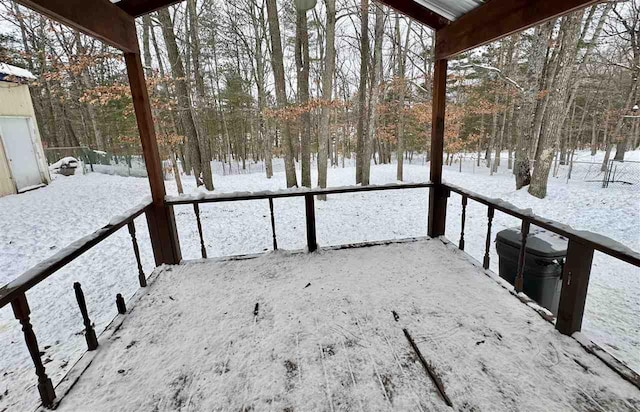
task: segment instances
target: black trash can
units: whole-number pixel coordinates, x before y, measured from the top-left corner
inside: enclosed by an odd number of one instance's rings
[[[539,228],[532,228],[527,238],[523,280],[523,292],[532,299],[555,314],[557,314],[561,285],[561,277],[567,250],[567,239]],[[521,233],[519,228],[501,230],[496,236],[496,248],[499,258],[499,275],[513,285],[516,277],[521,243]]]

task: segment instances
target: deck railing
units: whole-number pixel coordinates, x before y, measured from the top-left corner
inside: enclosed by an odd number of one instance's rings
[[[340,187],[321,189],[291,189],[279,191],[249,192],[241,192],[218,194],[202,194],[191,196],[167,196],[165,202],[169,206],[193,204],[201,247],[201,254],[203,258],[207,257],[200,217],[199,203],[213,203],[254,200],[268,200],[269,204],[274,250],[278,250],[273,205],[273,199],[280,198],[305,197],[305,212],[307,247],[308,251],[312,252],[316,250],[318,246],[316,237],[315,204],[314,200],[315,196],[322,196],[349,193],[406,189],[427,188],[433,187],[433,183],[408,183],[404,184],[394,184]]]
[[[11,305],[15,316],[22,326],[26,345],[35,367],[35,371],[38,379],[38,389],[43,406],[52,406],[56,397],[52,381],[47,375],[42,359],[36,336],[30,321],[30,307],[25,293],[115,233],[126,225],[131,238],[133,250],[137,263],[139,283],[141,287],[146,286],[146,277],[142,268],[134,221],[139,216],[147,212],[151,203],[146,203],[128,211],[124,215],[113,218],[106,226],[74,242],[49,258],[44,260],[25,272],[13,281],[0,288],[0,308]],[[77,281],[74,285],[75,295],[79,306],[85,328],[85,335],[88,350],[96,350],[98,343],[88,313],[81,285]]]
[[[137,265],[139,283],[142,288],[147,286],[146,276],[143,270],[136,235],[134,220],[144,213],[148,216],[152,203],[145,203],[114,218],[104,227],[74,242],[49,258],[44,260],[25,272],[13,281],[0,288],[0,308],[11,305],[15,316],[22,326],[25,342],[33,362],[38,380],[38,389],[42,403],[46,407],[52,407],[57,400],[53,384],[42,361],[37,339],[30,320],[30,310],[25,293],[127,225]],[[203,258],[207,257],[200,218],[199,203],[206,203],[257,200],[268,200],[271,214],[271,222],[273,237],[273,248],[277,250],[273,198],[305,197],[307,247],[309,251],[315,251],[317,247],[315,228],[315,217],[314,196],[345,193],[421,188],[430,188],[432,183],[411,183],[409,184],[398,184],[344,187],[325,189],[293,189],[273,192],[214,194],[191,197],[187,196],[175,197],[167,196],[166,207],[171,207],[175,205],[192,204],[196,215],[197,225],[200,238],[201,252]],[[80,283],[76,282],[73,287],[82,318],[88,351],[97,350],[98,342],[90,318]],[[123,313],[124,301],[119,294],[116,301],[119,313]]]
[[[519,293],[523,291],[526,244],[530,226],[534,225],[564,237],[568,240],[567,253],[563,267],[561,288],[557,314],[555,320],[555,327],[561,334],[570,335],[581,330],[594,253],[597,251],[640,268],[640,253],[637,252],[610,238],[597,234],[574,229],[567,225],[535,215],[530,210],[522,209],[499,199],[493,199],[450,184],[443,184],[448,196],[453,192],[461,195],[461,230],[457,248],[464,251],[465,247],[465,232],[466,210],[469,199],[487,206],[487,232],[482,266],[488,270],[490,263],[489,253],[492,239],[492,222],[496,210],[521,220],[521,244],[518,257],[517,271],[514,283],[515,292]],[[640,388],[640,375],[592,342],[587,345],[581,342],[585,349],[599,358],[623,378]]]
[[[456,186],[444,184],[439,189],[447,193],[454,192],[460,194],[462,199],[462,215],[461,230],[458,246],[463,251],[465,247],[465,232],[466,210],[469,199],[487,206],[487,231],[484,256],[482,264],[485,269],[489,269],[490,259],[489,251],[492,240],[492,226],[495,210],[520,219],[522,238],[514,290],[521,293],[523,285],[527,235],[532,224],[566,237],[569,242],[563,277],[556,327],[561,333],[569,335],[581,329],[582,319],[593,255],[596,250],[640,268],[640,254],[606,237],[575,230],[568,226],[538,216],[503,201],[486,197]],[[151,204],[144,204],[111,221],[108,225],[68,246],[56,254],[40,263],[0,289],[0,308],[11,304],[16,317],[22,325],[27,347],[34,363],[38,380],[38,389],[44,406],[54,406],[56,396],[52,383],[45,371],[35,334],[32,328],[29,317],[30,312],[26,296],[27,291],[53,274],[126,225],[129,231],[138,268],[139,285],[146,287],[146,278],[142,268],[135,230],[134,219],[150,210]],[[274,251],[278,249],[273,204],[273,200],[279,198],[304,197],[305,205],[307,250],[312,253],[317,247],[314,197],[347,193],[423,188],[432,189],[436,185],[428,183],[415,183],[342,187],[323,189],[291,189],[279,191],[250,192],[240,192],[224,194],[201,194],[189,196],[166,196],[165,207],[172,208],[177,205],[193,205],[202,258],[208,258],[200,215],[200,205],[206,203],[267,200],[269,204],[271,225]],[[95,350],[98,344],[91,324],[80,284],[76,283],[74,289],[83,319],[88,350]],[[623,372],[616,370],[629,380],[629,371]],[[119,312],[123,302],[120,297],[118,304]]]
[[[514,286],[516,292],[523,292],[524,270],[527,238],[531,224],[537,226],[568,239],[568,247],[563,272],[560,298],[555,327],[562,333],[568,335],[581,330],[582,323],[594,251],[598,251],[615,258],[631,264],[640,268],[640,253],[634,251],[618,242],[604,236],[582,231],[576,230],[567,225],[535,215],[530,210],[520,209],[509,203],[498,199],[492,199],[457,186],[445,184],[444,186],[448,191],[458,193],[461,197],[462,212],[461,219],[461,230],[459,242],[459,249],[464,250],[465,246],[464,236],[467,204],[469,199],[487,206],[487,231],[483,264],[484,269],[489,269],[490,259],[489,253],[492,240],[492,222],[496,210],[521,220],[521,244],[519,252],[517,270]]]

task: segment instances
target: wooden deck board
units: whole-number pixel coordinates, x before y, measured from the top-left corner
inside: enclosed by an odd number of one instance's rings
[[[404,335],[403,328],[408,329],[432,370],[439,376],[455,410],[632,410],[640,405],[640,393],[572,339],[563,335],[463,256],[437,240],[356,249],[323,251],[312,254],[273,253],[247,260],[195,262],[161,268],[117,330],[101,336],[99,351],[57,410],[168,410],[291,411],[451,410],[442,399]],[[256,302],[259,306],[257,319],[253,314]]]

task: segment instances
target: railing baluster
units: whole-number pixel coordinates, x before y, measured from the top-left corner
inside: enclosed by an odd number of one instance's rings
[[[465,244],[464,233],[465,229],[466,215],[466,209],[468,201],[468,199],[466,195],[462,195],[462,209],[461,226],[461,230],[459,244],[459,248],[460,250],[464,250]]]
[[[116,296],[116,304],[117,310],[119,314],[125,314],[127,310],[126,307],[126,305],[124,299],[120,293],[119,292]]]
[[[30,309],[25,295],[21,294],[11,302],[12,307],[15,317],[21,323],[27,347],[30,355],[33,361],[38,379],[38,390],[43,404],[46,408],[52,406],[56,397],[53,385],[51,379],[47,376],[45,367],[42,362],[36,337],[30,322]]]
[[[272,230],[273,244],[273,248],[274,250],[278,250],[276,234],[275,225],[274,212],[273,199],[269,197],[268,202],[269,202],[270,214],[271,224]]]
[[[582,321],[586,299],[594,251],[593,247],[571,239],[568,244],[566,259],[564,266],[561,293],[559,303],[556,325],[556,329],[567,336],[581,330]]]
[[[207,253],[203,237],[203,233],[200,216],[200,212],[198,203],[194,203],[193,206],[196,217],[198,231],[200,239],[201,248],[201,252],[202,258],[207,258]]]
[[[132,242],[134,252],[137,264],[138,272],[139,283],[141,287],[147,287],[146,277],[144,273],[141,261],[139,248],[136,237],[136,232],[135,225],[132,219],[128,224],[128,228],[129,232]]]
[[[529,233],[530,225],[529,221],[523,219],[521,227],[521,244],[518,261],[517,272],[514,284],[516,292],[523,292],[524,277],[524,273],[526,250],[526,246],[527,238]]]
[[[79,282],[74,282],[74,288],[76,297],[83,320],[85,328],[85,336],[87,344],[88,351],[92,351],[98,348],[98,341],[95,332],[88,314],[85,298]]]
[[[305,194],[305,200],[306,222],[306,228],[308,251],[311,252],[317,250],[316,232],[315,223],[315,217],[314,196],[311,194]]]
[[[492,222],[494,215],[494,206],[489,206],[487,215],[488,219],[487,238],[486,236],[485,253],[483,263],[483,269],[489,269],[490,259],[489,255],[491,243],[491,236]]]

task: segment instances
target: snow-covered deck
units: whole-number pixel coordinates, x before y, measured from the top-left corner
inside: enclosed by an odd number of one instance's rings
[[[84,356],[57,390],[63,396],[63,387],[73,386],[59,404],[59,411],[164,410],[295,411],[320,410],[449,410],[402,330],[407,330],[435,374],[439,377],[455,410],[636,410],[640,405],[640,392],[580,346],[574,339],[563,335],[455,248],[437,239],[360,248],[320,251],[312,254],[276,252],[245,259],[195,261],[155,270],[148,286],[129,302],[129,312],[115,320],[101,337],[99,350]]]

